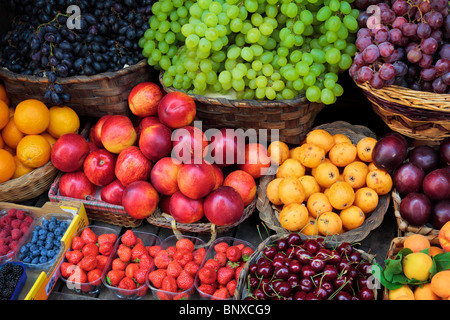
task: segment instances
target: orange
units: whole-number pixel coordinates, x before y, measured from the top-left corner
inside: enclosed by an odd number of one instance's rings
[[[22,138],[24,137],[24,133],[23,133],[18,129],[16,125],[13,116],[9,121],[7,125],[3,128],[2,133],[2,137],[6,145],[13,149],[16,149],[17,145]]]
[[[425,249],[430,248],[430,242],[426,236],[419,234],[413,234],[406,237],[403,244],[404,248],[408,248],[412,250],[414,252],[418,252]]]
[[[11,105],[10,104],[10,100],[7,94],[6,89],[3,84],[0,84],[0,100],[6,103],[7,106]]]
[[[301,152],[300,146],[290,149],[289,154],[289,158],[290,158],[294,159],[299,160],[300,154],[300,150]]]
[[[10,116],[10,111],[8,107],[4,101],[0,100],[0,130],[4,128],[6,126],[9,121]]]
[[[54,106],[49,109],[50,121],[47,130],[53,137],[58,138],[64,134],[69,133],[76,133],[80,126],[80,120],[77,113],[71,108],[66,106],[58,107],[60,106]]]
[[[333,208],[340,210],[350,207],[353,203],[355,198],[355,193],[352,187],[347,182],[343,181],[338,181],[331,186],[328,191],[328,197]]]
[[[444,253],[443,249],[439,247],[435,246],[430,246],[429,251],[429,255],[433,257],[434,256],[441,253]]]
[[[338,181],[339,175],[339,170],[337,166],[332,163],[328,161],[324,161],[315,168],[314,169],[314,176],[320,186],[324,188],[328,188],[329,187],[333,184]]]
[[[275,178],[275,179],[269,182],[266,189],[266,195],[270,202],[275,205],[282,205],[283,203],[280,199],[278,190],[280,182],[284,179],[282,178]]]
[[[376,166],[373,162],[370,162],[368,165],[368,167],[369,171],[373,171],[374,170],[381,169],[377,167]]]
[[[425,283],[427,284],[419,285],[415,288],[414,293],[415,300],[441,300],[441,298],[435,294],[432,290],[431,285],[431,283]]]
[[[317,222],[318,230],[321,235],[327,236],[332,235],[336,235],[342,232],[342,221],[338,214],[334,213],[336,212],[329,211],[322,214],[317,218]]]
[[[15,149],[10,148],[10,147],[6,145],[2,148],[7,151],[14,156],[16,154]]]
[[[355,189],[357,189],[363,187],[366,183],[366,177],[369,172],[369,170],[367,166],[364,162],[360,161],[354,161],[349,164],[344,168],[343,173],[343,179],[348,183]]]
[[[325,158],[325,150],[318,146],[313,144],[307,143],[305,143],[299,147],[299,157],[298,159],[305,167],[310,168],[314,168],[318,166]]]
[[[362,139],[356,144],[358,158],[362,161],[367,162],[372,162],[372,152],[374,147],[377,142],[378,141],[374,138],[370,137],[366,137]]]
[[[335,142],[333,137],[328,131],[320,129],[314,129],[307,134],[306,139],[306,143],[314,144],[322,148],[325,152],[326,153],[331,149]]]
[[[5,144],[2,137],[1,136],[0,134],[0,149],[3,149],[5,145]]]
[[[51,147],[51,149],[56,142],[58,140],[50,134],[50,133],[47,132],[47,131],[40,134],[40,135],[46,139],[47,140]]]
[[[280,199],[284,205],[288,205],[292,203],[301,203],[304,201],[306,194],[302,184],[299,179],[291,177],[287,177],[289,178],[285,178],[280,182],[278,190]]]
[[[289,156],[290,152],[289,147],[286,143],[279,141],[273,141],[268,147],[268,155],[271,159],[272,163],[276,165],[281,165],[285,160],[289,158]]]
[[[314,177],[310,175],[305,175],[299,178],[299,179],[305,191],[305,197],[304,201],[307,201],[310,195],[317,192],[320,192],[321,189],[320,186]]]
[[[2,183],[11,179],[14,174],[15,170],[15,164],[13,156],[7,151],[3,149],[0,149],[0,183]]]
[[[309,216],[308,211],[305,205],[298,203],[293,203],[288,205],[284,206],[279,215],[279,221],[282,227],[290,231],[299,231],[306,226],[309,220]]]
[[[435,294],[443,299],[449,299],[450,297],[450,270],[445,270],[437,273],[432,277],[431,282],[431,288],[432,290]]]
[[[393,182],[392,178],[388,172],[384,170],[380,169],[374,169],[376,170],[369,171],[369,173],[366,178],[366,185],[376,191],[378,195],[384,195],[390,192],[392,188],[393,184]]]
[[[310,216],[309,217],[308,222],[305,227],[302,228],[301,233],[302,233],[308,236],[315,236],[319,234],[317,223],[317,220],[314,218]]]
[[[357,154],[356,146],[351,143],[346,142],[342,142],[334,145],[329,152],[328,157],[332,163],[339,167],[344,167],[354,161],[355,161]]]
[[[16,150],[17,156],[21,162],[25,165],[33,168],[37,168],[42,166],[46,164],[50,159],[51,147],[47,140],[43,137],[39,135],[26,135],[19,143]]]
[[[336,144],[345,142],[348,143],[352,143],[351,139],[347,136],[344,134],[340,134],[338,133],[333,135],[334,143]]]
[[[304,175],[306,169],[298,160],[290,158],[288,159],[287,159],[278,167],[276,175],[277,178],[293,177],[298,178]]]
[[[339,214],[340,218],[341,218],[343,227],[347,230],[352,230],[359,227],[364,223],[365,219],[365,215],[363,211],[358,207],[354,205],[342,210]]]
[[[50,114],[49,110],[45,104],[38,100],[34,99],[29,99],[21,102],[17,105],[15,110],[14,117],[15,122],[18,129],[22,132],[26,134],[39,134],[43,132],[48,128],[50,121]]]
[[[405,284],[400,287],[396,289],[390,290],[388,292],[388,299],[391,300],[414,300],[414,294],[410,286],[406,284]],[[402,297],[407,297],[405,298],[400,298]]]
[[[314,168],[309,169],[311,170],[310,171],[311,175],[315,177],[317,168],[318,166]],[[331,162],[328,158],[324,158],[322,162],[319,165],[323,163],[331,163]]]
[[[14,156],[15,166],[15,171],[13,176],[12,179],[15,179],[27,174],[33,171],[35,169],[25,165],[21,162],[17,156]]]
[[[379,197],[377,193],[372,189],[368,187],[364,187],[355,191],[355,199],[353,204],[359,207],[366,214],[375,210],[378,205],[379,199]]]
[[[307,202],[307,207],[310,214],[313,218],[316,218],[325,212],[332,211],[332,207],[327,196],[324,193],[318,192],[317,193],[311,194],[308,199]]]

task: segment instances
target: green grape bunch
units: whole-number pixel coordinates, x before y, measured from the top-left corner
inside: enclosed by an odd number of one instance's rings
[[[343,93],[343,88],[338,82],[338,74],[350,68],[357,49],[354,43],[359,29],[357,19],[360,11],[351,7],[351,0],[160,0],[153,4],[151,17],[148,22],[149,27],[139,42],[144,57],[148,58],[148,64],[163,73],[162,81],[165,86],[189,93],[207,96],[221,95],[232,99],[271,100],[292,99],[303,94],[310,102],[333,104]]]

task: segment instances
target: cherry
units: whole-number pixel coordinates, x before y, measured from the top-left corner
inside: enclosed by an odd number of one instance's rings
[[[296,252],[296,257],[299,262],[304,265],[309,265],[309,262],[312,257],[312,254],[309,252],[305,250],[300,250]]]
[[[342,258],[340,262],[337,264],[337,268],[340,273],[345,273],[349,272],[351,267],[350,268],[350,263],[347,259],[343,258]]]
[[[298,275],[294,274],[290,274],[287,279],[287,280],[290,284],[292,289],[294,289],[298,287],[299,285],[300,279]]]
[[[273,290],[271,280],[266,278],[263,278],[260,283],[260,287],[264,293],[268,296],[271,296],[273,294]]]
[[[288,267],[290,272],[294,274],[298,274],[300,273],[302,268],[302,264],[297,260],[291,260],[289,263]]]
[[[315,275],[316,275],[317,272],[309,265],[304,265],[302,268],[301,272],[301,276],[304,277],[311,277]]]
[[[277,252],[278,252],[276,248],[272,246],[268,246],[270,247],[265,247],[262,252],[264,256],[271,260],[273,260],[274,257]]]
[[[272,264],[267,262],[268,263],[264,263],[259,266],[258,265],[257,274],[264,277],[269,278],[272,276],[273,272],[273,268]]]
[[[293,299],[296,300],[306,300],[306,297],[307,293],[303,291],[296,291],[294,294],[294,295]]]
[[[292,290],[290,285],[289,282],[285,281],[274,281],[273,284],[273,288],[275,292],[279,295],[283,297],[287,297],[291,294]]]
[[[363,274],[365,276],[371,276],[372,274],[371,269],[372,271],[372,264],[371,264],[368,262],[362,262],[357,266],[357,270]]]
[[[353,247],[352,247],[351,243],[347,242],[341,242],[337,248],[338,253],[342,256],[344,255],[348,255],[353,251]]]
[[[296,245],[300,245],[302,241],[302,240],[301,236],[297,233],[292,233],[288,235],[287,240],[288,245],[292,246]]]
[[[275,269],[276,268],[283,266],[287,265],[286,264],[285,259],[280,257],[276,257],[274,260],[273,258],[272,265]]]
[[[287,240],[285,239],[279,239],[276,243],[276,248],[278,251],[282,251],[282,252],[286,250],[287,250],[288,246]]]
[[[321,286],[321,287],[327,291],[328,295],[328,296],[332,294],[334,292],[334,288],[332,284],[331,283],[326,281],[322,281]]]
[[[281,258],[284,259],[286,258],[286,254],[283,252],[277,252],[274,257],[273,259]]]
[[[337,251],[338,250],[331,250],[330,254],[327,260],[328,263],[331,264],[335,265],[339,263],[341,259],[341,257]]]
[[[250,275],[254,275],[256,272],[258,265],[255,263],[253,263],[249,265],[249,273]]]
[[[304,248],[309,252],[312,254],[314,254],[319,250],[320,246],[318,242],[316,240],[312,239],[306,239],[303,243]]]
[[[313,281],[309,277],[305,277],[300,280],[299,285],[300,290],[305,292],[309,292],[313,289],[314,285]]]
[[[312,293],[318,297],[318,298],[323,300],[328,298],[329,295],[326,289],[321,286],[313,289]]]
[[[352,296],[349,292],[345,291],[342,291],[342,290],[338,292],[334,298],[336,300],[352,300]]]
[[[324,248],[320,248],[317,252],[315,256],[315,257],[320,258],[323,260],[328,260],[330,257],[331,251],[328,249]]]
[[[250,276],[248,282],[249,280],[249,285],[250,289],[255,290],[257,288],[258,288],[260,281],[255,277],[254,276]]]
[[[357,279],[357,283],[359,288],[367,287],[368,285],[368,281],[366,277],[358,277]]]
[[[258,300],[266,300],[268,297],[263,291],[262,289],[258,288],[256,289],[255,289],[253,293],[254,297]]]
[[[264,257],[260,258],[257,262],[258,267],[259,266],[264,263],[271,263],[271,260],[268,259]]]
[[[368,288],[369,287],[362,287],[358,295],[359,299],[364,300],[374,300],[375,298],[373,290]]]
[[[348,273],[349,277],[354,278],[352,279],[356,279],[357,278],[359,273],[358,272],[353,266],[349,266]]]
[[[282,266],[277,268],[276,268],[273,273],[274,278],[279,279],[287,280],[289,276],[289,270],[286,266]]]
[[[326,264],[323,270],[323,279],[327,281],[333,280],[338,276],[338,272],[337,268],[334,265]]]
[[[346,275],[341,275],[341,276],[333,280],[332,282],[335,289],[340,289],[344,291],[351,291],[352,289],[353,283],[353,279],[349,277]]]
[[[319,258],[312,258],[310,261],[310,266],[317,272],[321,271],[325,266],[325,261]]]
[[[357,251],[353,251],[348,257],[348,260],[355,263],[359,264],[361,262],[362,256],[361,258],[361,253]]]
[[[318,296],[311,292],[309,292],[308,294],[307,292],[306,299],[307,300],[321,300]]]

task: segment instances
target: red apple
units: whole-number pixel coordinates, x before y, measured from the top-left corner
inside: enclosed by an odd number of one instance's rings
[[[271,165],[271,160],[267,152],[267,148],[263,145],[259,143],[250,143],[245,146],[245,150],[244,163],[239,163],[238,165],[241,170],[245,171],[251,175],[255,179],[259,178],[265,174],[269,169]]]
[[[118,179],[117,179],[105,186],[101,189],[100,194],[102,200],[111,204],[120,205],[122,205],[122,197],[124,189],[124,187]]]
[[[223,186],[213,191],[209,195],[205,197],[203,207],[204,205],[204,213],[207,219],[212,223],[216,225],[229,225],[238,222],[242,218],[244,211],[244,204],[241,197],[238,192],[231,187]]]
[[[143,219],[147,218],[153,214],[157,207],[159,201],[159,197],[158,193],[154,188],[148,181],[135,181],[130,184],[124,189],[122,199],[122,204],[127,214],[136,219]]]
[[[187,127],[180,128],[175,131],[173,135],[173,155],[183,163],[192,163],[201,162],[204,157],[207,153],[209,143],[203,131],[199,128],[192,126],[185,126]]]
[[[83,170],[86,175],[91,182],[98,186],[104,186],[110,183],[116,179],[115,173],[116,157],[115,155],[104,149],[98,149],[91,152],[86,158],[83,165]]]
[[[170,92],[165,95],[161,100],[158,107],[158,116],[161,122],[169,127],[173,129],[180,128],[190,125],[193,121],[196,115],[196,105],[194,100],[188,95],[184,93],[180,92]]]
[[[135,86],[131,91],[128,98],[129,106],[130,109],[133,114],[139,117],[144,117],[156,115],[158,111],[158,107],[159,103],[163,97],[163,92],[161,88],[156,84],[151,82],[144,82]]]
[[[213,168],[214,168],[216,181],[215,186],[213,190],[215,190],[221,186],[223,185],[224,179],[224,175],[222,170],[218,165],[214,164],[212,164]]]
[[[73,172],[82,169],[84,161],[90,152],[89,145],[85,138],[78,134],[74,133],[69,133],[61,136],[55,143],[51,151],[51,160],[54,166],[59,170],[65,172]]]
[[[61,177],[59,183],[59,188],[61,196],[68,197],[85,200],[89,196],[94,196],[96,192],[97,188],[94,184],[90,182],[86,175],[81,171],[77,171],[73,172],[64,173]]]
[[[135,128],[137,135],[138,139],[139,139],[141,132],[147,127],[154,124],[159,124],[161,123],[157,117],[155,116],[147,116],[149,117],[141,118],[140,118],[138,123],[136,127]]]
[[[134,145],[137,140],[137,135],[134,127],[132,121],[128,117],[121,115],[113,115],[103,123],[101,131],[101,140],[104,148],[113,153],[117,154],[126,148],[130,146]]]
[[[254,199],[256,194],[256,186],[255,179],[251,175],[246,172],[242,170],[237,170],[230,173],[225,179],[223,185],[231,187],[235,189],[241,196],[245,206],[249,205]]]
[[[146,158],[137,146],[132,146],[125,149],[118,155],[115,168],[115,174],[118,180],[126,187],[131,183],[138,180],[148,180],[150,177],[150,173],[152,168],[152,164],[150,160]]]
[[[101,130],[103,125],[105,121],[109,119],[113,115],[104,115],[94,124],[90,131],[89,138],[90,141],[94,143],[97,147],[102,148],[103,148],[103,145],[101,141]]]
[[[92,142],[88,141],[88,144],[90,152],[95,151],[93,150],[98,150],[99,148],[97,145]]]
[[[160,193],[164,195],[171,195],[180,190],[179,189],[177,180],[179,169],[183,166],[181,162],[174,158],[169,157],[165,157],[156,162],[153,167],[151,171],[151,182],[155,189]]]
[[[169,209],[170,213],[175,220],[180,223],[193,223],[198,221],[203,218],[204,214],[203,207],[203,199],[192,199],[186,196],[182,192],[178,191],[171,196],[169,204]]]
[[[180,191],[185,195],[192,199],[199,199],[204,197],[210,193],[214,188],[216,184],[216,180],[215,173],[214,169],[212,165],[204,161],[199,164],[183,164],[179,171],[177,180]]]
[[[210,139],[211,142],[209,146],[209,150],[212,160],[211,162],[221,167],[237,164],[239,159],[243,160],[243,158],[245,147],[245,139],[237,130],[231,129],[222,128],[212,135]]]
[[[157,161],[164,157],[169,156],[172,150],[172,133],[170,129],[166,126],[162,124],[154,124],[147,127],[141,132],[139,140],[139,147],[142,152],[149,160],[153,161]]]

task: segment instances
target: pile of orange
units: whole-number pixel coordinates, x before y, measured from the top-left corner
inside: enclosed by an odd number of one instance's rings
[[[379,197],[391,191],[393,182],[389,173],[384,170],[376,168],[372,161],[372,152],[377,140],[370,137],[363,138],[354,145],[349,137],[343,134],[333,134],[321,129],[314,129],[308,133],[306,139],[298,146],[289,149],[288,145],[280,141],[274,142],[277,148],[269,148],[273,162],[279,164],[275,179],[268,184],[266,194],[271,203],[280,207],[279,220],[282,227],[290,231],[300,231],[307,235],[336,235],[360,227],[367,217],[378,205]]]
[[[411,285],[405,284],[400,288],[393,290],[388,290],[388,300],[450,300],[450,269],[440,271],[431,276],[430,269],[430,262],[432,257],[438,254],[447,253],[439,246],[432,245],[426,236],[419,234],[413,234],[408,236],[404,240],[403,247],[411,249],[413,253],[406,255],[403,259],[413,254],[420,255],[420,261],[417,260],[415,264],[411,266],[409,272],[414,272],[415,274],[424,273],[430,275],[424,280],[424,283],[419,285]],[[408,277],[408,275],[405,269],[405,264],[403,264],[403,271]]]
[[[0,85],[0,183],[13,179],[18,178],[46,164],[50,159],[51,149],[53,145],[60,136],[66,133],[79,131],[80,121],[78,116],[74,110],[68,107],[54,107],[48,108],[43,102],[33,99],[24,100],[14,107],[10,105],[10,101],[3,85]]]

